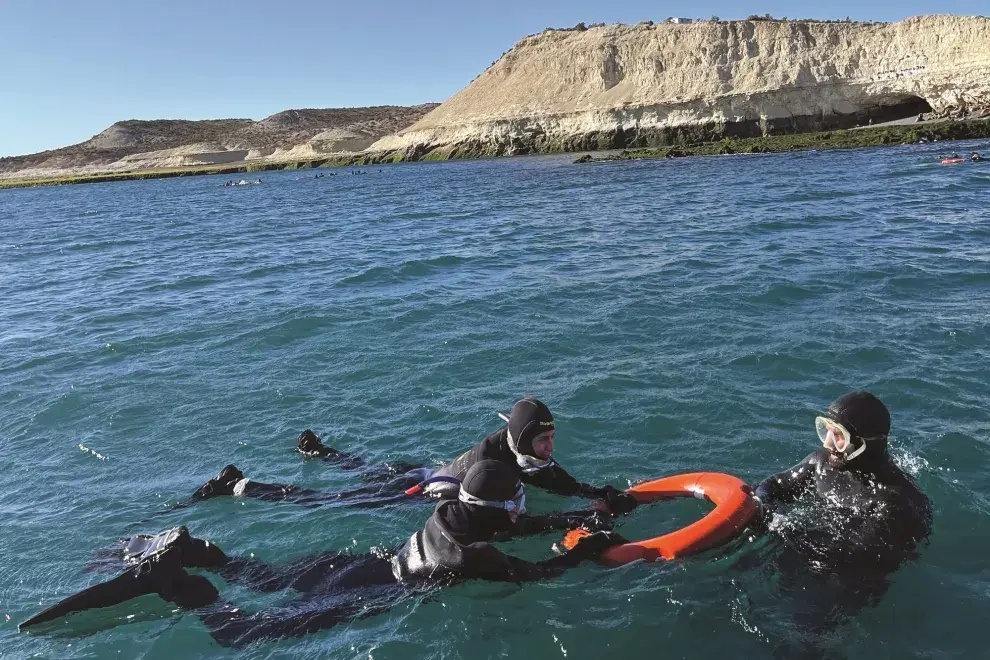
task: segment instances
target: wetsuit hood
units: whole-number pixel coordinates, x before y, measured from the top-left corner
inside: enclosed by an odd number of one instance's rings
[[[459,543],[468,544],[481,541],[488,542],[498,533],[510,529],[513,523],[506,508],[468,503],[462,496],[456,501],[445,502],[437,507],[435,517],[439,519],[448,533]],[[482,460],[470,467],[462,479],[460,490],[479,501],[486,501],[490,503],[512,501],[522,489],[518,471],[504,462],[495,460]]]
[[[472,496],[481,500],[496,501],[505,501],[513,499],[521,485],[517,470],[498,460],[484,460],[478,462],[468,470],[463,479],[461,487]]]
[[[492,508],[475,506],[454,500],[441,502],[437,507],[434,516],[442,525],[451,538],[463,545],[468,545],[479,542],[490,542],[497,534],[511,530],[513,525],[507,511]]]
[[[852,435],[854,441],[859,443],[866,442],[866,448],[863,453],[850,461],[854,466],[887,459],[887,439],[890,428],[890,414],[886,406],[872,393],[862,390],[858,390],[846,394],[838,398],[829,405],[826,416],[844,426]]]
[[[548,407],[543,403],[535,398],[527,397],[516,402],[508,416],[501,415],[508,423],[508,444],[513,453],[517,456],[521,468],[531,467],[539,469],[546,466],[550,459],[543,459],[535,455],[533,443],[536,437],[543,433],[554,429],[554,419]]]

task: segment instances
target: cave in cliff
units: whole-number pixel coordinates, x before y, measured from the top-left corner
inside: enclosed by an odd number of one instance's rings
[[[919,114],[932,112],[932,108],[926,100],[918,96],[910,95],[898,100],[894,103],[884,103],[865,111],[867,123],[870,119],[875,123],[904,119],[918,116]]]
[[[759,122],[741,122],[734,126],[726,126],[725,134],[737,137],[756,137],[763,135],[810,132],[828,130],[845,129],[919,117],[920,114],[932,112],[932,107],[925,99],[915,95],[892,96],[877,97],[873,103],[870,99],[861,100],[859,109],[853,112],[783,117],[763,120]]]

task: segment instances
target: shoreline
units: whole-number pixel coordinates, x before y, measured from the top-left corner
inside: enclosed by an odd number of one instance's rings
[[[247,174],[259,172],[317,168],[363,164],[361,156],[342,156],[315,159],[266,163],[242,163],[233,164],[193,166],[178,168],[168,168],[85,174],[70,174],[61,176],[0,179],[0,189],[28,188],[135,180],[154,179],[223,174]]]
[[[616,154],[597,157],[589,153],[575,160],[575,164],[628,160],[720,155],[782,153],[816,150],[853,149],[990,138],[990,119],[974,120],[948,121],[913,124],[893,124],[807,133],[773,135],[749,138],[727,138],[716,141],[670,146],[653,149],[624,150]]]
[[[677,144],[665,147],[628,150],[598,156],[587,153],[574,160],[576,164],[629,160],[736,154],[780,153],[813,150],[863,148],[974,139],[990,138],[990,119],[929,122],[913,124],[891,124],[805,133],[793,133],[744,138],[724,138],[718,141]],[[395,153],[381,152],[333,156],[315,159],[269,163],[246,163],[58,176],[52,177],[0,179],[0,189],[26,188],[223,174],[246,174],[271,171],[371,165],[440,160],[436,158],[397,158]],[[549,151],[544,153],[532,153],[526,155],[561,155],[561,151]],[[478,159],[453,155],[449,160]]]

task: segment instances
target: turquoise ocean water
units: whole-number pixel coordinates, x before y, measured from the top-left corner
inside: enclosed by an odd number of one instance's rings
[[[893,411],[892,453],[934,502],[934,532],[919,559],[894,573],[886,596],[811,645],[829,658],[978,657],[986,653],[982,627],[990,617],[990,414],[990,212],[990,165],[939,166],[935,146],[574,166],[566,156],[366,168],[319,179],[301,172],[262,173],[260,186],[221,188],[218,176],[0,192],[0,656],[7,658],[433,658],[766,657],[803,639],[772,577],[756,569],[767,539],[747,536],[721,551],[678,562],[607,569],[588,562],[557,580],[523,586],[474,583],[399,604],[389,612],[301,638],[258,644],[238,653],[217,647],[195,615],[175,613],[153,597],[79,618],[39,636],[16,632],[17,621],[100,578],[81,570],[95,551],[123,536],[182,524],[228,551],[281,563],[319,550],[389,548],[400,545],[430,515],[429,505],[353,510],[222,499],[163,514],[231,461],[252,478],[330,490],[356,485],[355,476],[292,453],[296,434],[310,426],[330,444],[377,461],[443,462],[499,426],[495,414],[526,393],[544,398],[558,417],[557,460],[582,481],[620,485],[684,471],[721,470],[754,482],[801,459],[817,446],[813,417],[840,393],[863,386],[877,393]],[[670,530],[704,513],[701,502],[682,501],[641,508],[617,527],[630,537]],[[216,579],[225,596],[251,612],[281,602],[286,596],[260,596]],[[505,549],[531,559],[548,557],[557,535],[512,542]],[[544,511],[583,504],[530,490],[530,509]]]

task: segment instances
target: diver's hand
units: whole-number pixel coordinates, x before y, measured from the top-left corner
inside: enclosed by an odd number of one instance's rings
[[[613,526],[611,517],[598,511],[594,511],[591,515],[587,517],[582,521],[580,526],[585,529],[592,532],[605,531],[611,530]]]
[[[603,486],[605,502],[610,512],[615,515],[621,515],[629,513],[638,506],[638,502],[632,494],[622,491],[610,485]]]
[[[597,557],[610,547],[628,542],[617,533],[609,531],[599,531],[583,537],[582,537],[573,548],[567,554],[579,557],[583,559],[591,559]]]
[[[757,486],[752,488],[750,495],[756,503],[758,508],[753,522],[758,525],[766,525],[773,516],[772,500],[764,484],[761,483]]]

